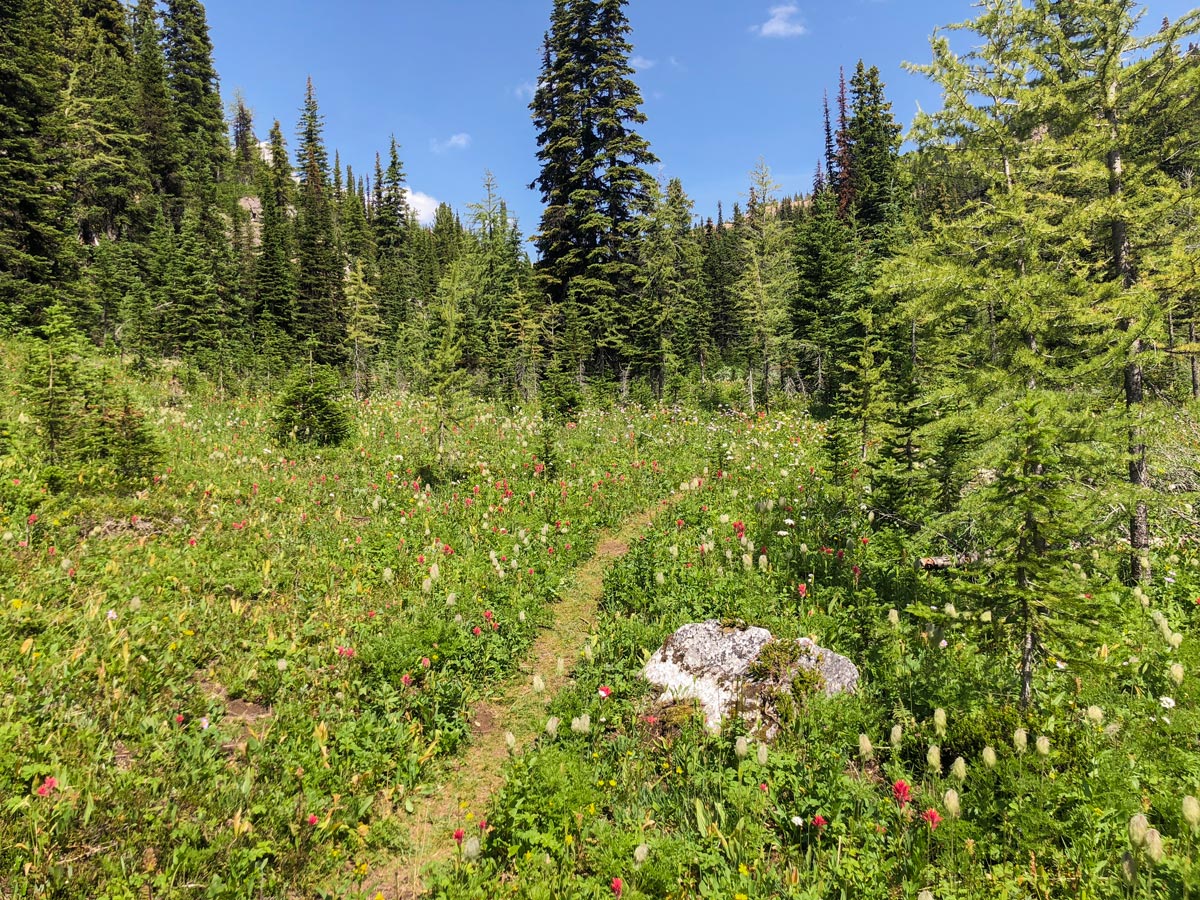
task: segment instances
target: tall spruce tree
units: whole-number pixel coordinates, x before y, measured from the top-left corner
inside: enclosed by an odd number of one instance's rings
[[[167,69],[162,47],[162,37],[155,0],[139,0],[132,16],[132,28],[135,50],[135,89],[133,93],[134,112],[139,128],[145,158],[155,190],[165,198],[170,217],[176,221],[182,212],[180,199],[183,193],[183,171],[185,160],[183,139],[167,82]]]
[[[164,15],[164,50],[171,96],[183,139],[188,162],[194,178],[207,169],[219,180],[229,156],[223,110],[205,9],[200,0],[167,0]]]
[[[303,113],[299,128],[298,167],[299,183],[295,224],[298,274],[294,334],[297,340],[309,349],[316,361],[323,364],[335,364],[341,361],[343,348],[341,314],[342,263],[338,256],[334,232],[332,192],[329,163],[323,136],[323,123],[312,82],[309,78]]]
[[[63,192],[55,186],[64,182],[61,159],[53,148],[60,127],[58,68],[52,4],[44,0],[11,0],[0,5],[0,327],[24,326],[36,322],[50,301],[55,283],[61,280],[70,249],[63,229],[67,211]]]
[[[630,312],[622,300],[633,284],[640,217],[649,210],[653,179],[644,168],[658,161],[635,128],[645,121],[640,93],[632,78],[630,28],[624,9],[628,0],[556,0],[544,44],[541,80],[530,107],[538,133],[540,173],[535,183],[546,205],[536,242],[541,256],[539,270],[556,311],[559,351],[572,357],[566,365],[582,367],[590,361],[599,371],[613,373],[626,366]]]

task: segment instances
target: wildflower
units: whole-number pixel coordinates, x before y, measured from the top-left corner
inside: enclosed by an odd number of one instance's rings
[[[1159,702],[1162,708],[1169,710],[1174,708],[1176,704],[1174,699],[1167,696],[1159,697]]]
[[[945,710],[941,708],[934,709],[933,719],[936,732],[938,736],[945,736],[947,724],[947,719]]]
[[[1137,863],[1136,859],[1129,851],[1125,851],[1122,856],[1121,871],[1122,877],[1128,885],[1132,886],[1136,882],[1137,876]]]
[[[769,791],[769,787],[766,782],[762,782],[759,786],[760,790],[765,793]]]
[[[277,659],[276,666],[278,671],[282,672],[286,670],[288,666],[287,660],[283,658]]]
[[[989,769],[993,769],[997,762],[997,757],[994,749],[986,745],[982,752],[982,757],[985,767]]]
[[[541,676],[534,674],[532,682],[532,689],[535,694],[539,694],[545,691],[545,683]]]
[[[601,685],[597,692],[601,699],[607,699],[611,695],[612,691],[611,687],[605,685]]]
[[[404,687],[409,687],[412,683],[412,678],[407,672],[401,676],[401,682]]]
[[[812,825],[819,830],[824,828],[828,824],[826,819],[818,813],[812,820]]]
[[[941,759],[941,754],[940,747],[936,745],[930,745],[927,751],[927,763],[930,769],[936,774],[940,774],[942,770]]]
[[[107,613],[107,618],[109,621],[113,621],[117,619],[117,614],[115,610],[111,609]]]
[[[515,735],[510,731],[505,732],[505,741],[507,748],[511,751],[515,749],[517,742]]]
[[[865,733],[859,734],[858,745],[860,758],[865,762],[873,759],[873,747],[869,738]]]
[[[1193,831],[1200,830],[1200,803],[1195,796],[1188,795],[1183,798],[1182,803],[1182,813],[1184,819]]]
[[[961,813],[960,799],[957,791],[953,789],[949,789],[944,794],[943,801],[948,815],[952,818],[958,818]]]
[[[48,776],[38,788],[36,792],[39,797],[49,797],[57,787],[57,780],[52,776]]]
[[[1027,731],[1023,728],[1019,728],[1014,731],[1013,740],[1014,747],[1018,754],[1023,754],[1027,748],[1028,738]]]
[[[1098,706],[1092,705],[1087,708],[1086,715],[1089,721],[1098,726],[1102,725],[1104,717],[1103,710]]]
[[[546,721],[545,731],[548,736],[552,738],[556,737],[561,720],[557,716],[552,716]]]
[[[647,844],[643,843],[635,847],[634,856],[635,862],[637,865],[641,865],[647,860],[650,853],[650,849]]]
[[[475,861],[481,856],[481,844],[480,839],[476,836],[472,836],[465,841],[462,847],[463,858],[468,861]]]
[[[482,635],[482,630],[480,626],[474,626],[472,630],[473,635],[478,636]]]
[[[889,624],[893,627],[898,627],[900,623],[899,611],[893,608],[888,611],[888,618]]]
[[[307,822],[309,826],[315,827],[318,823],[319,819],[316,814],[310,814],[307,818]]]
[[[1142,814],[1137,814],[1130,818],[1128,825],[1128,835],[1131,848],[1138,849],[1144,844],[1149,828],[1148,818]]]
[[[918,900],[935,900],[934,894],[930,891],[926,889],[921,891],[918,895]]]
[[[790,820],[793,825],[797,827],[804,827],[805,822],[804,818],[800,816],[792,816]]]
[[[622,894],[623,890],[623,880],[619,877],[614,877],[611,882],[611,888],[614,895],[619,898]]]
[[[348,647],[338,646],[336,650],[338,656],[344,658],[353,658],[355,654],[355,649]]]
[[[797,587],[798,594],[802,598],[806,597],[807,591],[807,585],[804,583],[800,583]]]
[[[423,657],[421,660],[421,664],[423,668],[428,669],[431,667],[431,661],[429,657]]]
[[[735,754],[738,759],[744,759],[748,754],[748,747],[749,747],[747,738],[743,736],[739,736],[735,742]]]
[[[893,796],[902,808],[909,803],[912,798],[911,787],[905,780],[901,779],[893,783]]]
[[[964,758],[960,756],[955,759],[951,769],[951,775],[960,783],[965,782],[967,771],[967,766]]]
[[[1185,669],[1181,664],[1175,663],[1169,669],[1168,674],[1173,683],[1175,683],[1177,687],[1182,685],[1185,675]]]
[[[1050,739],[1046,736],[1039,736],[1036,741],[1036,749],[1039,756],[1046,757],[1049,755],[1050,749]]]
[[[571,727],[572,731],[578,734],[587,734],[590,730],[590,715],[586,714],[572,719]]]
[[[903,739],[903,727],[899,724],[895,724],[890,731],[890,743],[894,750],[899,750]]]
[[[757,761],[759,765],[765,766],[768,761],[768,749],[765,743],[759,743],[757,747],[756,754]]]
[[[175,717],[175,723],[178,725],[182,725],[185,719],[182,714],[177,714]]]
[[[1163,860],[1164,852],[1161,836],[1158,830],[1152,828],[1147,830],[1144,841],[1144,849],[1147,857],[1152,863],[1157,864]]]
[[[942,817],[934,808],[929,808],[923,813],[921,817],[929,826],[931,830],[935,830],[942,821]]]
[[[209,719],[206,717],[202,717],[199,721],[200,726],[202,730],[207,730],[210,725]]]

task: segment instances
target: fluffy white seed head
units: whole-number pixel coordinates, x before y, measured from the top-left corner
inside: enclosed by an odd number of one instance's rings
[[[1019,728],[1014,731],[1013,740],[1014,748],[1018,754],[1022,754],[1027,751],[1028,737],[1027,731],[1023,728]]]
[[[930,745],[928,749],[926,758],[929,769],[935,773],[940,774],[942,770],[941,757],[941,751],[939,745]]]

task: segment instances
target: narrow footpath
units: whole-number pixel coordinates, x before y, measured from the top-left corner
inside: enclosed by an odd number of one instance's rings
[[[629,516],[615,529],[602,532],[592,557],[574,572],[572,582],[552,607],[553,622],[536,640],[518,675],[496,688],[492,695],[472,709],[471,741],[455,761],[447,761],[439,782],[425,799],[412,798],[417,805],[408,822],[411,852],[379,867],[367,881],[366,897],[374,898],[381,894],[387,900],[414,900],[424,894],[423,874],[433,865],[452,858],[455,851],[453,832],[484,817],[496,792],[503,786],[503,766],[509,755],[506,733],[515,735],[517,751],[531,743],[543,731],[549,703],[570,680],[572,670],[594,628],[606,570],[629,551],[630,543],[642,534],[660,512],[677,502],[678,494]],[[532,690],[535,675],[545,683],[541,694]]]

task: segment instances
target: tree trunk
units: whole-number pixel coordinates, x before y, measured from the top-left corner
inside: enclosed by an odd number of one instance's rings
[[[1136,496],[1129,526],[1131,550],[1131,580],[1136,583],[1150,581],[1148,505],[1141,495],[1148,483],[1147,449],[1137,417],[1144,400],[1143,371],[1139,358],[1142,347],[1140,338],[1131,342],[1124,373],[1124,390],[1127,413],[1130,420],[1128,436],[1129,480]],[[1123,196],[1123,158],[1120,146],[1119,121],[1116,106],[1119,85],[1115,81],[1109,85],[1105,115],[1111,143],[1106,159],[1109,177],[1109,199],[1118,200]],[[1132,287],[1134,278],[1130,256],[1130,242],[1127,222],[1117,203],[1117,209],[1110,231],[1113,274],[1126,289]],[[1127,320],[1122,323],[1123,330],[1128,330],[1132,324]]]
[[[1192,396],[1193,399],[1200,399],[1200,365],[1198,365],[1198,358],[1196,353],[1189,353]],[[1196,340],[1196,335],[1195,324],[1193,320],[1188,326],[1189,344],[1194,344]]]

